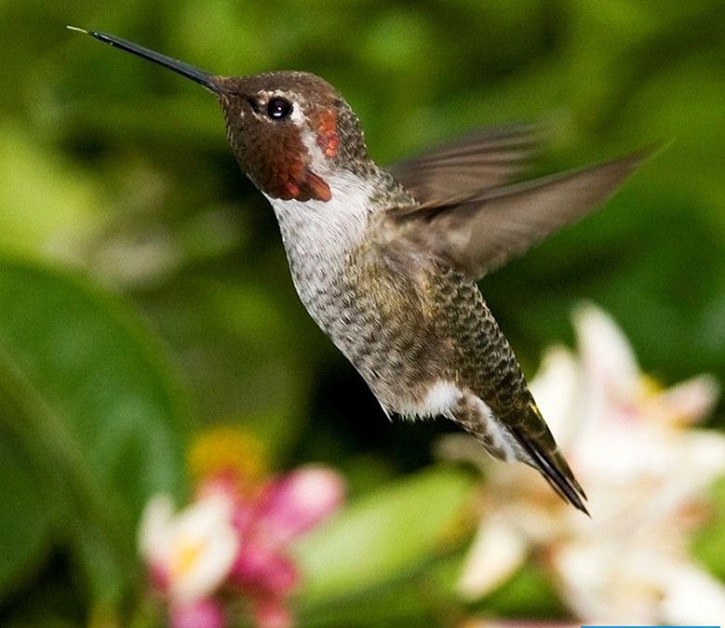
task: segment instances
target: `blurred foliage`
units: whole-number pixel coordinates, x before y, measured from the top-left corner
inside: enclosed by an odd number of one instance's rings
[[[653,143],[664,147],[603,211],[561,234],[482,282],[487,298],[530,375],[545,345],[570,338],[569,311],[580,300],[594,300],[619,320],[647,369],[667,383],[707,370],[725,382],[725,72],[725,6],[722,1],[457,0],[440,2],[165,1],[104,5],[84,0],[56,4],[31,0],[3,0],[0,6],[0,348],[0,540],[0,622],[10,625],[68,625],[107,618],[128,600],[134,566],[133,527],[143,501],[158,489],[184,496],[183,441],[201,426],[223,422],[242,423],[269,444],[280,467],[315,458],[338,465],[350,477],[354,497],[430,462],[430,441],[450,425],[389,425],[361,380],[306,315],[293,290],[272,211],[239,171],[225,140],[222,115],[212,97],[177,76],[64,29],[66,23],[111,32],[221,74],[246,74],[278,69],[304,69],[324,76],[339,88],[362,118],[372,156],[387,163],[478,125],[540,120],[551,129],[551,145],[535,168],[537,174],[619,155]],[[417,539],[423,555],[374,567],[396,582],[444,569],[435,538],[466,483],[444,475],[452,491]],[[402,583],[395,601],[361,572],[345,574],[378,603],[374,612],[416,625],[444,600],[433,600]],[[309,542],[332,561],[337,539]]]

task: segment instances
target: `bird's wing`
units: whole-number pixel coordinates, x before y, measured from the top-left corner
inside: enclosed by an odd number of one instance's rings
[[[467,135],[452,143],[444,144],[420,156],[395,164],[388,169],[396,180],[415,197],[422,207],[439,204],[443,200],[450,202],[467,198],[484,190],[504,185],[526,170],[527,162],[538,152],[541,136],[541,126],[517,124],[485,129]]]
[[[459,202],[428,203],[420,206],[390,210],[390,217],[401,223],[408,223],[406,232],[430,253],[447,259],[477,279],[501,266],[514,256],[521,255],[528,249],[565,225],[575,222],[594,210],[613,194],[651,152],[643,151],[620,159],[527,182],[483,191]]]

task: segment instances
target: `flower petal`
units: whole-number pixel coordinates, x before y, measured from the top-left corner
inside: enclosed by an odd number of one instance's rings
[[[574,315],[574,324],[584,368],[592,377],[592,385],[604,388],[604,392],[617,398],[631,399],[636,396],[640,378],[640,370],[631,346],[627,339],[612,318],[598,307],[590,304],[580,308]]]
[[[271,594],[278,598],[293,589],[299,580],[299,573],[293,561],[275,547],[267,546],[262,542],[251,538],[244,546],[236,560],[230,575],[232,581],[244,589]]]
[[[549,427],[560,446],[565,449],[567,444],[573,437],[577,427],[578,420],[577,403],[581,384],[578,364],[571,352],[565,348],[558,345],[546,351],[539,370],[530,385],[531,391]]]
[[[690,379],[675,386],[654,397],[647,406],[651,404],[649,411],[663,421],[673,425],[686,425],[698,422],[708,415],[713,409],[719,397],[720,389],[716,379],[709,375],[702,375]]]
[[[172,538],[173,550],[170,562],[170,595],[181,601],[188,602],[205,597],[214,591],[223,581],[229,573],[239,551],[240,540],[232,523],[233,504],[229,498],[219,492],[200,499],[178,517]]]
[[[203,599],[193,603],[184,605],[172,605],[170,612],[170,622],[171,628],[224,628],[225,624],[225,616],[223,610],[218,602],[207,599]]]
[[[345,496],[345,485],[340,475],[331,469],[319,466],[307,466],[299,469],[283,477],[270,485],[261,500],[257,514],[260,528],[270,541],[283,544],[314,527],[338,509]]]
[[[234,504],[228,496],[218,491],[202,497],[175,517],[169,496],[154,497],[146,508],[140,525],[139,538],[140,551],[149,566],[152,577],[157,585],[171,597],[173,603],[186,607],[209,595],[221,584],[228,574],[239,550],[240,540],[232,521]]]
[[[692,624],[709,625],[722,622],[725,617],[725,586],[709,574],[691,564],[684,564],[679,569],[673,570],[667,575],[668,584],[662,606],[662,619],[668,623],[677,624]]]
[[[457,586],[459,594],[466,599],[476,599],[490,592],[507,580],[523,563],[526,551],[526,541],[505,520],[493,518],[481,526],[470,550],[460,579]]]
[[[149,564],[154,565],[167,563],[170,554],[169,533],[173,523],[173,502],[170,496],[166,494],[158,494],[151,498],[144,509],[139,526],[139,551],[141,555]]]

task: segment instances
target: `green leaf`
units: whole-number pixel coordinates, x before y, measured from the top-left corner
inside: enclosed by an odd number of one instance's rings
[[[92,177],[49,148],[47,139],[35,138],[25,132],[22,126],[3,118],[0,128],[3,141],[0,145],[0,204],[2,208],[2,228],[0,232],[0,247],[4,250],[33,256],[49,249],[70,257],[102,218],[94,202],[96,185]]]
[[[516,573],[499,588],[476,604],[481,611],[494,616],[526,618],[537,617],[545,617],[549,619],[567,619],[567,610],[561,601],[549,575],[538,565],[530,563]]]
[[[712,500],[710,504],[711,511],[709,519],[706,525],[695,533],[693,541],[693,554],[704,563],[711,572],[721,579],[725,579],[725,478],[721,478],[710,489]]]
[[[338,628],[342,626],[353,626],[357,628],[378,628],[385,626],[400,628],[418,628],[422,626],[442,626],[453,625],[453,622],[445,622],[435,615],[440,606],[446,608],[445,601],[438,591],[431,588],[432,583],[425,580],[409,579],[385,584],[367,595],[336,600],[335,602],[302,609],[299,619],[300,625],[310,628]],[[437,594],[431,594],[432,589]]]
[[[301,567],[306,576],[306,583],[301,595],[302,605],[315,604],[326,599],[356,594],[406,575],[457,545],[466,529],[462,524],[469,513],[468,508],[474,485],[472,478],[462,471],[437,468],[422,472],[379,490],[353,504],[327,525],[303,540],[298,547]]]
[[[50,545],[51,522],[51,510],[47,508],[42,495],[37,489],[37,479],[23,449],[8,436],[0,430],[0,502],[2,506],[0,510],[0,594],[17,583],[17,581],[32,569],[33,565],[41,560],[46,549]]]
[[[0,258],[0,395],[0,427],[18,441],[27,453],[25,460],[36,479],[36,494],[55,515],[55,532],[70,543],[96,598],[116,599],[128,582],[135,555],[135,537],[138,518],[148,498],[156,492],[168,492],[180,499],[185,490],[183,433],[189,406],[175,384],[163,354],[141,322],[120,301],[85,280],[16,261]],[[22,504],[19,511],[10,513],[17,531],[28,525]],[[0,484],[0,489],[13,490],[17,488]]]

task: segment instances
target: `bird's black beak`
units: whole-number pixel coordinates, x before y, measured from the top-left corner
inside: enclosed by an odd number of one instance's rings
[[[198,83],[217,94],[226,91],[218,77],[188,64],[156,52],[113,35],[97,31],[87,31],[78,27],[68,26],[69,29],[87,34],[104,43],[131,53],[158,64]]]

